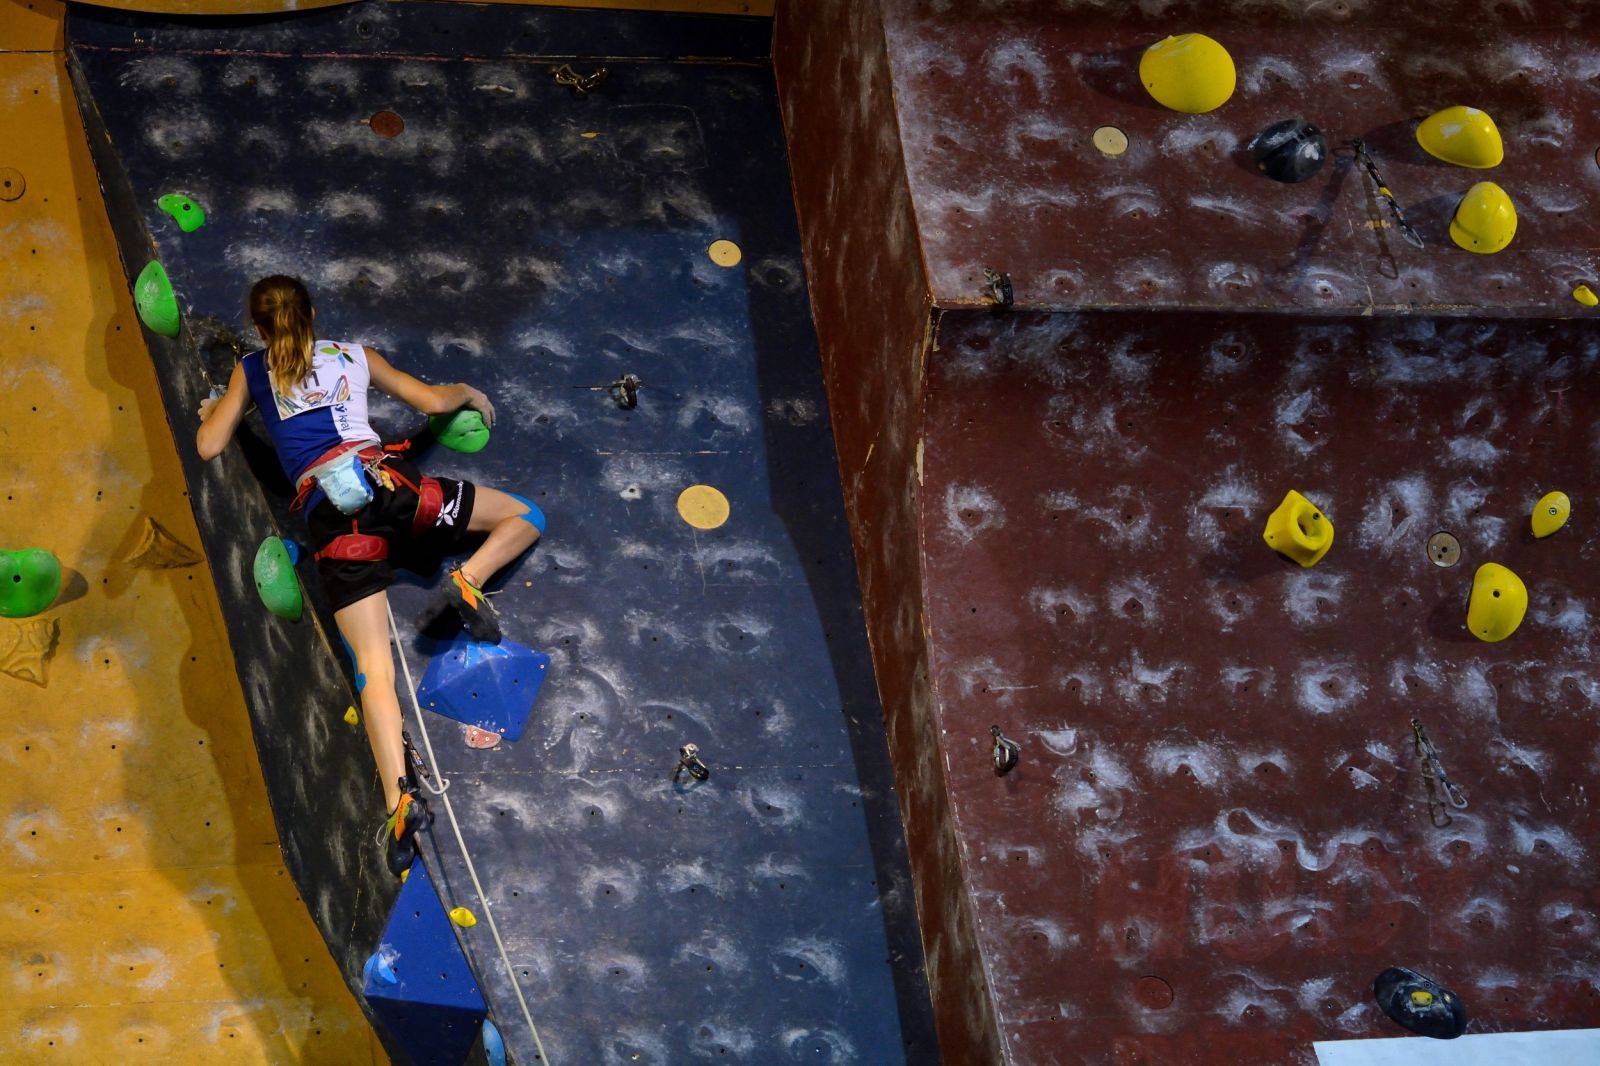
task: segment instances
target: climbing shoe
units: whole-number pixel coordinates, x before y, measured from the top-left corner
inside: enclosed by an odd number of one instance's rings
[[[498,644],[502,637],[495,611],[482,590],[468,581],[459,568],[451,571],[447,580],[438,593],[441,610],[447,608],[456,611],[464,627],[473,639],[483,643]]]
[[[388,815],[380,830],[379,839],[384,845],[387,866],[394,876],[401,877],[409,869],[417,854],[415,840],[415,833],[432,819],[423,797],[405,776],[400,779],[401,795],[396,809]]]

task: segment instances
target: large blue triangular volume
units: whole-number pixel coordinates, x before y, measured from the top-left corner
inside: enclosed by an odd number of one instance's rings
[[[463,723],[499,734],[511,742],[519,739],[534,702],[548,672],[550,657],[507,639],[496,645],[458,639],[430,661],[418,689],[419,701],[424,708]]]
[[[389,918],[381,941],[365,968],[363,994],[378,1021],[416,1066],[460,1066],[476,1041],[486,1014],[486,1004],[423,862],[414,863]]]

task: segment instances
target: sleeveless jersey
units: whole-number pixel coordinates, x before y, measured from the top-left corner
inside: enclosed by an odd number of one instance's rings
[[[241,359],[251,397],[260,411],[285,473],[296,484],[318,457],[346,442],[380,442],[368,421],[367,392],[371,379],[365,350],[361,345],[320,339],[314,342],[312,369],[304,380],[286,393],[279,393],[272,384],[264,349],[250,353]]]

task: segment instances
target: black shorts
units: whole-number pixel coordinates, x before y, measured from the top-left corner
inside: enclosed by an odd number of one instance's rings
[[[317,570],[332,610],[337,611],[388,587],[392,583],[394,565],[419,570],[431,569],[444,556],[464,548],[475,499],[474,483],[447,478],[435,478],[441,490],[441,504],[434,520],[421,529],[413,529],[420,497],[413,487],[423,486],[423,476],[414,463],[402,458],[388,458],[380,469],[392,471],[391,486],[385,486],[377,476],[370,478],[375,498],[356,515],[345,515],[324,497],[306,514],[312,552],[320,552],[339,536],[354,533],[382,537],[389,546],[388,558],[375,560],[316,559]]]

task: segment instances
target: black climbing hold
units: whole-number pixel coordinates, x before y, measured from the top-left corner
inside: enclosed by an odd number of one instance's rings
[[[1270,125],[1258,133],[1247,146],[1258,171],[1278,182],[1297,183],[1306,180],[1319,171],[1326,161],[1328,153],[1326,140],[1318,128],[1300,118],[1291,118]]]
[[[998,725],[991,726],[991,735],[993,739],[992,756],[994,768],[997,775],[1002,776],[1011,771],[1017,764],[1020,752],[1020,745],[1005,736]]]
[[[1405,967],[1392,967],[1379,974],[1374,983],[1374,995],[1381,1009],[1394,1021],[1411,1032],[1438,1039],[1454,1039],[1464,1032],[1467,1022],[1466,1011],[1458,996],[1431,979]]]

